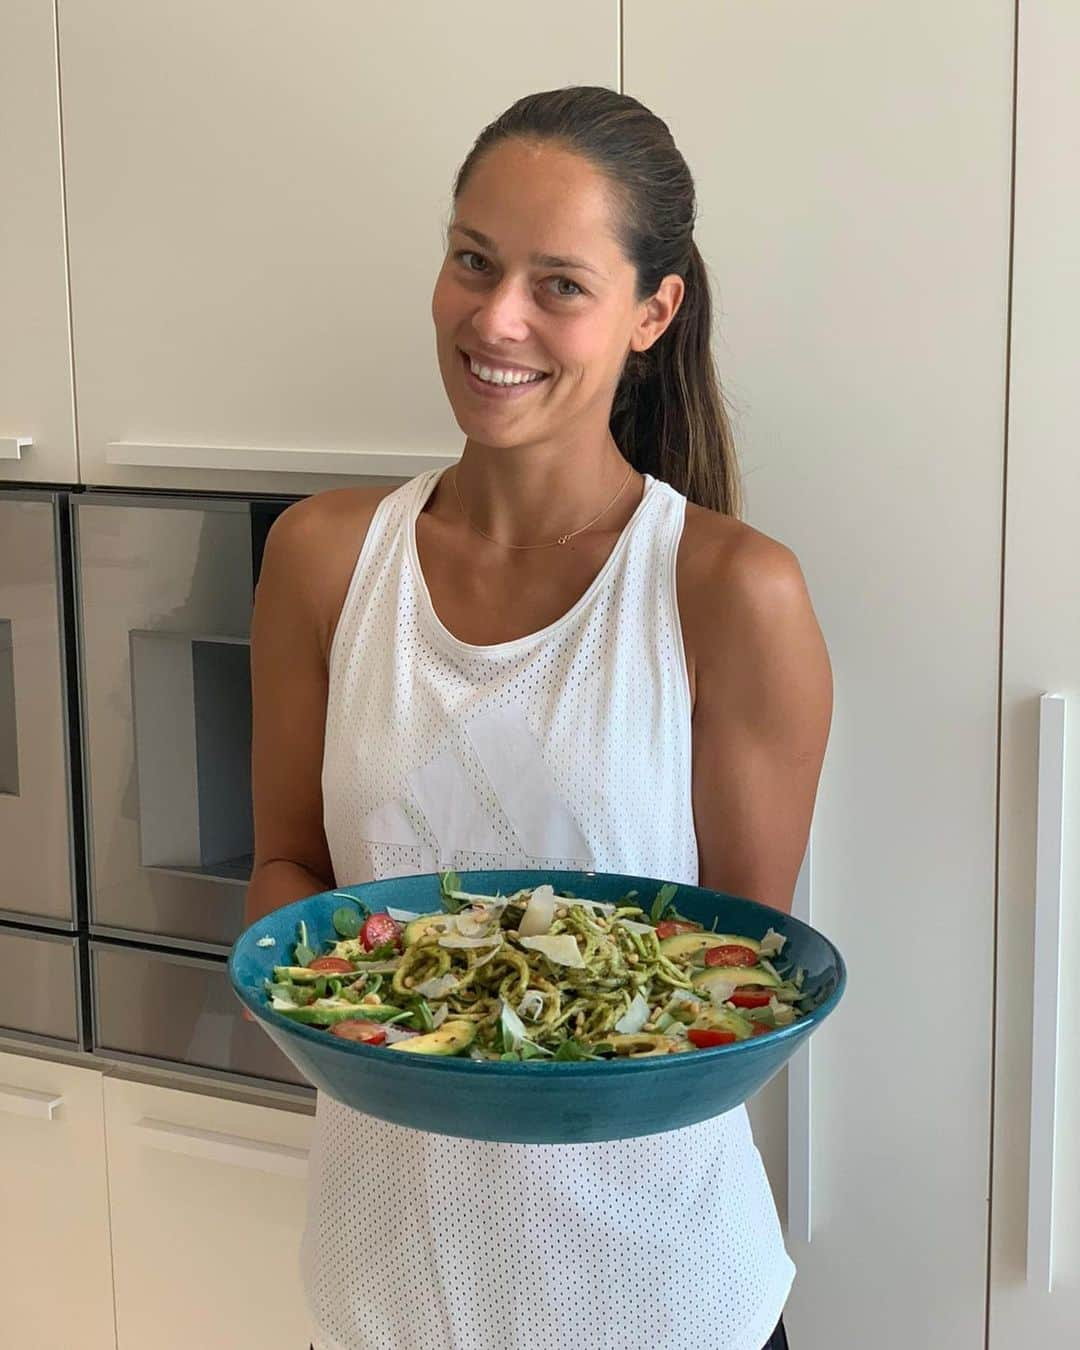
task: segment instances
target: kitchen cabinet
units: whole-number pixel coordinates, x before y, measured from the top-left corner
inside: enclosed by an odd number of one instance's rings
[[[101,1072],[14,1054],[0,1053],[0,1269],[3,1273],[3,1344],[23,1350],[68,1350],[116,1350]]]
[[[875,6],[690,1],[670,7],[625,0],[625,88],[667,120],[699,183],[698,241],[714,279],[718,359],[735,415],[751,523],[790,545],[801,559],[833,659],[837,708],[814,822],[814,921],[846,954],[851,980],[843,1007],[813,1047],[810,1232],[788,1232],[799,1273],[786,1319],[800,1350],[825,1350],[853,1335],[886,1350],[923,1346],[970,1350],[984,1346],[991,1082],[999,614],[1009,239],[1013,5],[1003,0]],[[784,1208],[786,1122],[774,1097],[765,1153]]]
[[[39,932],[0,925],[0,971],[4,972],[0,985],[0,1034],[76,1048],[82,1044],[82,1030],[79,962],[76,938],[54,933]]]
[[[503,7],[496,23],[479,23],[437,0],[380,6],[328,0],[317,8],[239,0],[225,6],[206,0],[163,8],[136,0],[61,0],[59,10],[72,289],[83,481],[89,484],[297,493],[364,476],[404,477],[456,458],[462,444],[438,375],[429,313],[454,174],[480,129],[523,93],[570,83],[617,83],[619,4],[550,0],[540,23],[530,7]]]
[[[5,115],[0,124],[0,181],[6,186],[0,221],[0,289],[4,322],[0,326],[0,482],[72,483],[78,480],[73,398],[57,58],[55,6],[37,0],[7,0],[0,10],[0,88],[4,90]]]
[[[308,1115],[108,1078],[105,1091],[118,1350],[188,1350],[192,1345],[204,1350],[297,1350],[310,1342],[310,1326],[300,1282],[298,1248],[304,1219],[306,1160],[313,1123]]]
[[[68,691],[64,628],[68,618],[62,574],[66,563],[60,539],[67,507],[62,494],[22,490],[0,491],[0,859],[0,917],[70,928],[75,924],[72,800],[68,737]]]
[[[1075,973],[1080,967],[1080,465],[1075,444],[1080,402],[1077,384],[1075,325],[1080,299],[1080,93],[1075,76],[1080,57],[1080,11],[1066,0],[1036,0],[1019,8],[1016,189],[1005,555],[996,1069],[989,1349],[1076,1343],[1080,1330],[1080,993]]]

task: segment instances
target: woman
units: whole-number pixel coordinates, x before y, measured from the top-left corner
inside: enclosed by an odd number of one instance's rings
[[[737,521],[735,461],[710,353],[710,299],[704,264],[693,240],[693,180],[665,125],[631,97],[587,86],[524,97],[481,134],[455,182],[453,218],[432,304],[441,377],[466,443],[459,465],[394,488],[330,491],[291,507],[274,526],[265,555],[254,621],[256,863],[247,917],[336,885],[443,867],[590,867],[700,883],[788,909],[805,844],[832,712],[829,663],[797,561],[787,549]],[[744,1109],[666,1136],[574,1147],[501,1145],[446,1138],[382,1123],[319,1096],[303,1265],[320,1350],[658,1350],[690,1344],[722,1350],[785,1346],[780,1317],[794,1273]]]

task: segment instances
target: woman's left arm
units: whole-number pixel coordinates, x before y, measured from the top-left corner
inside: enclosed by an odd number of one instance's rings
[[[729,521],[721,531],[710,530],[680,571],[680,598],[693,693],[693,796],[702,885],[790,911],[794,887],[805,850],[832,716],[832,679],[829,658],[798,561],[788,549],[762,534]]]

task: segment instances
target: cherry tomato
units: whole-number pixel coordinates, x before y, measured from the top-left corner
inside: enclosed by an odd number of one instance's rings
[[[751,949],[741,945],[732,944],[728,945],[709,947],[705,953],[705,966],[748,967],[755,966],[758,962],[758,955]]]
[[[392,942],[399,949],[401,945],[401,928],[387,913],[381,912],[370,915],[365,921],[360,932],[360,937],[365,950],[370,951]]]
[[[756,1037],[770,1032],[776,1028],[774,1028],[764,1024],[756,1023],[753,1030],[753,1036]]]
[[[688,1032],[688,1037],[692,1044],[699,1048],[708,1048],[733,1043],[736,1039],[735,1032],[705,1028],[691,1028]]]
[[[375,1045],[383,1044],[386,1039],[386,1031],[384,1026],[368,1020],[350,1018],[333,1024],[330,1029],[330,1033],[343,1039]]]
[[[759,986],[746,985],[735,989],[727,1001],[731,1002],[735,1007],[756,1008],[768,1006],[772,997],[770,991]]]
[[[670,920],[664,920],[657,924],[655,930],[658,939],[662,940],[682,933],[702,931],[702,925],[688,921]]]
[[[349,961],[339,957],[331,956],[324,956],[313,959],[307,968],[324,973],[345,974],[354,973],[354,967]]]

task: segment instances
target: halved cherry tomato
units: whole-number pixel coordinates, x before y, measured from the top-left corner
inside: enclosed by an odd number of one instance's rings
[[[706,966],[747,967],[755,966],[758,962],[758,956],[752,949],[741,945],[732,944],[711,947],[706,950],[704,959]]]
[[[682,933],[702,931],[702,925],[688,921],[672,920],[664,920],[657,924],[655,930],[658,939],[662,940]]]
[[[378,947],[391,943],[400,948],[401,944],[401,928],[386,912],[371,914],[363,924],[360,933],[362,944],[367,951],[371,951]]]
[[[688,1032],[688,1039],[699,1048],[708,1048],[733,1043],[736,1039],[735,1032],[704,1028],[691,1028]]]
[[[384,1026],[368,1020],[350,1018],[335,1023],[330,1027],[331,1034],[344,1039],[375,1045],[383,1044],[386,1039],[386,1031]]]
[[[764,1024],[755,1023],[752,1035],[755,1037],[771,1032],[774,1028]]]
[[[727,1000],[737,1007],[750,1008],[755,1008],[768,1006],[772,996],[769,990],[758,986],[746,985],[735,989]]]
[[[349,961],[339,957],[329,956],[324,956],[313,959],[309,964],[308,969],[326,973],[345,974],[354,973],[354,967]]]

